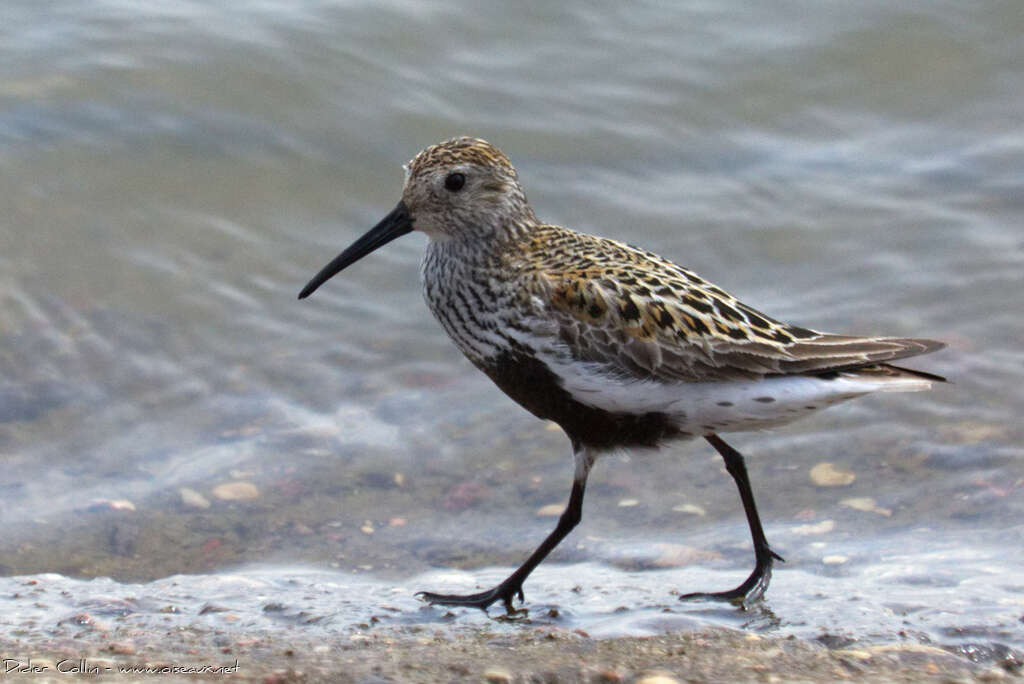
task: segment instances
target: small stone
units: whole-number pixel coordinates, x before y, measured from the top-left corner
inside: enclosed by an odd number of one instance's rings
[[[391,527],[398,527],[405,526],[408,522],[406,518],[397,516],[389,519],[388,524]]]
[[[406,478],[404,474],[400,472],[395,472],[393,478],[394,484],[400,488],[404,487],[406,482]]]
[[[565,511],[565,504],[548,504],[537,509],[536,514],[539,517],[548,517],[559,516]]]
[[[950,652],[935,646],[925,644],[909,643],[893,643],[866,647],[865,650],[872,654],[887,653],[914,653],[933,656],[945,659],[953,657]]]
[[[94,511],[98,511],[106,509],[112,510],[131,511],[135,511],[136,509],[133,503],[126,499],[117,499],[115,500],[102,498],[90,500],[89,510]]]
[[[136,653],[136,649],[132,644],[125,642],[112,642],[108,645],[106,650],[112,653],[124,655],[132,655]]]
[[[180,496],[183,504],[190,507],[195,508],[205,509],[210,507],[210,501],[200,493],[187,487],[183,487],[179,491]]]
[[[251,500],[260,497],[260,491],[254,484],[244,481],[236,481],[219,485],[212,490],[213,496],[221,500],[234,501]]]
[[[375,531],[370,521],[365,521],[364,525],[360,526],[360,531],[368,535],[372,535]]]
[[[874,499],[869,497],[854,497],[845,499],[840,502],[843,505],[857,510],[874,513],[888,517],[892,516],[892,510],[890,509],[879,507]]]
[[[492,668],[484,671],[483,676],[486,682],[490,684],[508,684],[513,681],[511,673],[503,669],[497,668]]]
[[[643,674],[636,680],[636,684],[680,684],[680,681],[671,674],[663,671],[652,671]]]
[[[825,520],[818,523],[797,526],[791,529],[791,533],[799,535],[818,535],[830,532],[835,528],[835,522],[832,520]]]
[[[672,511],[696,515],[702,517],[706,515],[706,510],[702,507],[698,505],[690,503],[682,504],[672,507]]]
[[[854,473],[838,469],[834,464],[827,462],[822,462],[811,468],[809,475],[813,483],[819,486],[826,487],[836,487],[847,486],[851,484],[855,481],[856,477]]]
[[[639,505],[639,500],[634,498],[627,498],[619,501],[617,505],[620,507],[633,507]]]
[[[846,556],[837,554],[833,555],[825,556],[822,560],[823,564],[829,565],[842,564],[846,563],[850,559]]]

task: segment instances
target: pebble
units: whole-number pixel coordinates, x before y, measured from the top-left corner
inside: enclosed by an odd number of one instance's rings
[[[681,684],[679,680],[669,673],[661,671],[652,671],[641,675],[636,681],[636,684]]]
[[[850,559],[846,556],[837,554],[833,555],[825,556],[822,560],[823,564],[830,565],[838,564],[842,564],[846,563]]]
[[[547,517],[560,516],[565,509],[565,505],[560,503],[558,504],[550,504],[540,507],[536,512],[536,516],[541,517]]]
[[[209,508],[211,504],[209,500],[197,491],[183,486],[179,491],[180,496],[183,504],[190,507],[204,509]]]
[[[493,668],[485,671],[483,674],[484,679],[490,684],[509,684],[512,680],[512,674],[505,670],[497,668]]]
[[[698,505],[690,503],[673,506],[672,511],[691,514],[703,517],[706,515],[706,510],[702,507]]]
[[[826,487],[836,487],[847,486],[853,483],[857,476],[852,472],[841,470],[832,463],[827,462],[823,462],[814,466],[810,471],[810,478],[815,485]]]
[[[108,645],[106,650],[112,653],[124,655],[132,655],[136,653],[136,649],[132,644],[125,642],[112,642]]]
[[[818,523],[812,524],[802,525],[792,528],[791,533],[799,535],[818,535],[830,532],[835,528],[835,522],[832,520],[825,520]]]
[[[634,498],[627,498],[619,501],[617,505],[620,507],[633,507],[639,505],[639,500]]]
[[[118,499],[114,500],[103,498],[92,500],[89,505],[90,510],[100,510],[104,509],[128,511],[135,511],[136,507],[132,502],[126,499]]]
[[[236,501],[257,499],[260,495],[260,491],[254,484],[244,481],[238,481],[219,485],[212,490],[213,496],[221,500]]]
[[[869,497],[854,497],[852,498],[847,498],[841,501],[841,505],[849,507],[859,511],[871,512],[888,517],[892,515],[892,509],[879,507],[874,499]]]

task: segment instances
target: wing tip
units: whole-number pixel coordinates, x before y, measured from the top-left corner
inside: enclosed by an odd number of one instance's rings
[[[900,341],[916,345],[921,348],[910,355],[919,355],[926,354],[938,351],[947,347],[946,343],[941,341],[924,338],[903,338],[905,339],[896,338]]]

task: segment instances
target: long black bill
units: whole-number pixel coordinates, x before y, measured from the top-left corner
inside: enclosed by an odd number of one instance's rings
[[[350,265],[377,249],[412,230],[412,219],[404,202],[400,201],[392,211],[374,227],[361,237],[327,265],[305,286],[297,297],[302,300],[311,294],[326,281]]]

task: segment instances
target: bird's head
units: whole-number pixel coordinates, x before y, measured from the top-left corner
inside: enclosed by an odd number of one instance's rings
[[[304,298],[343,269],[385,244],[413,230],[421,231],[436,241],[463,240],[485,243],[499,241],[535,225],[536,219],[519,184],[515,168],[501,151],[485,140],[460,136],[424,149],[405,166],[406,176],[401,201],[386,217],[339,255],[308,283],[298,297]]]

